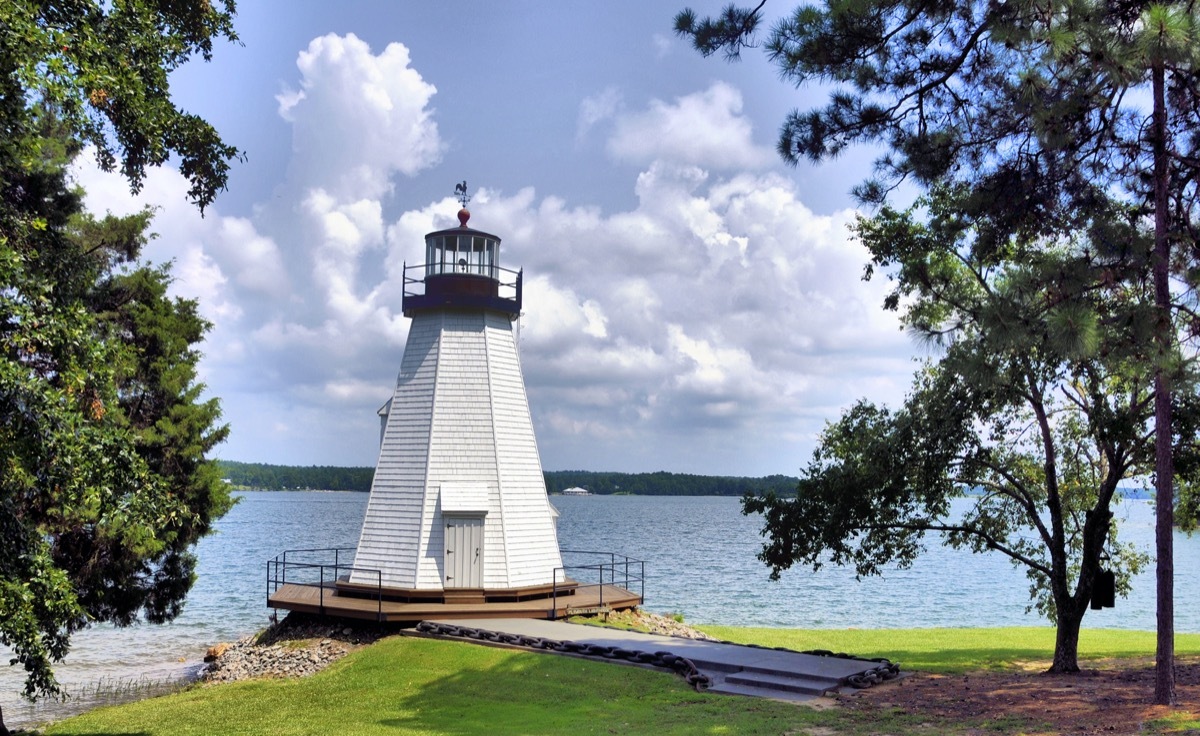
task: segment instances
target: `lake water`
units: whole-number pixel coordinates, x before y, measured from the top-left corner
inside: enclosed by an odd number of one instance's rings
[[[1044,620],[1025,612],[1028,585],[1023,573],[997,554],[976,555],[932,544],[909,570],[890,570],[882,577],[855,581],[853,571],[828,567],[818,572],[795,568],[773,583],[756,555],[761,546],[759,518],[742,516],[738,499],[723,497],[556,496],[551,499],[560,512],[559,537],[563,549],[612,551],[646,561],[645,608],[654,612],[683,614],[687,622],[798,628],[972,627],[1044,625]],[[216,525],[217,532],[198,544],[199,577],[182,615],[170,625],[123,628],[97,626],[75,635],[70,656],[56,671],[68,690],[79,692],[99,682],[124,683],[130,680],[168,681],[196,671],[208,645],[236,639],[268,625],[265,561],[286,549],[356,545],[368,494],[343,492],[242,493],[240,503]],[[1176,628],[1180,633],[1200,631],[1200,537],[1175,534]],[[1135,579],[1133,594],[1110,609],[1087,612],[1084,628],[1155,629],[1153,568]],[[18,697],[24,679],[17,667],[0,668],[0,704],[9,727],[51,717],[73,709],[54,703],[31,707]],[[1123,538],[1150,552],[1153,547],[1153,509],[1149,501],[1123,501],[1115,509]]]

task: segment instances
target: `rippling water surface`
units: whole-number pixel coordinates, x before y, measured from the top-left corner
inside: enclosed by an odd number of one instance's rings
[[[909,570],[888,570],[883,577],[855,581],[852,571],[834,568],[789,570],[779,582],[769,582],[766,567],[758,561],[760,518],[740,515],[738,499],[720,497],[556,496],[560,544],[565,549],[613,551],[646,561],[645,606],[649,611],[682,613],[689,622],[800,628],[969,627],[1043,625],[1045,621],[1025,612],[1028,586],[1024,574],[998,555],[949,550],[934,543]],[[167,681],[195,672],[207,646],[251,633],[267,625],[265,561],[285,549],[355,545],[368,498],[366,493],[320,492],[242,493],[240,503],[217,524],[217,533],[198,544],[199,577],[183,613],[173,624],[122,629],[99,625],[75,636],[70,656],[56,671],[69,690],[81,691],[99,682],[114,683],[119,691],[129,680]],[[1200,538],[1177,534],[1175,548],[1177,632],[1200,631]],[[1153,569],[1136,579],[1132,596],[1103,611],[1088,611],[1084,627],[1152,630],[1155,626]],[[62,705],[27,706],[18,696],[24,678],[18,668],[0,668],[0,705],[10,726],[68,712]],[[1154,511],[1148,501],[1128,501],[1116,507],[1122,538],[1152,552]]]

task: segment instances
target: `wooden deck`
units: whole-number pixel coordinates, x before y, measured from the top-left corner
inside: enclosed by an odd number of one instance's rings
[[[324,586],[286,583],[268,596],[268,606],[298,612],[354,619],[376,620],[384,622],[412,622],[429,619],[506,618],[556,619],[578,614],[631,608],[641,604],[642,597],[628,590],[610,585],[580,585],[573,594],[532,600],[476,603],[403,602],[340,595],[333,583]]]

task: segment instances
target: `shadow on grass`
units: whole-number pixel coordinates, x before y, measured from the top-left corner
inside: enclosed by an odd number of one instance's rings
[[[776,734],[827,721],[828,717],[812,709],[772,701],[698,693],[673,673],[614,663],[587,660],[546,653],[503,651],[486,668],[468,668],[428,681],[397,701],[403,716],[376,720],[380,726],[453,736],[480,734],[535,734],[650,733],[660,736],[671,734]],[[453,647],[479,647],[474,644],[456,642]]]

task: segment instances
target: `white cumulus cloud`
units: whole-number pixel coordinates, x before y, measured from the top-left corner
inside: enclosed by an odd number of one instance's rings
[[[543,460],[548,469],[570,468],[712,472],[767,466],[789,472],[801,467],[824,423],[861,395],[885,401],[901,396],[909,381],[911,348],[892,314],[880,309],[887,285],[860,279],[867,255],[846,230],[855,212],[815,213],[801,201],[796,179],[772,166],[773,152],[757,145],[738,90],[720,82],[668,102],[654,100],[636,110],[615,86],[581,102],[576,129],[579,138],[604,130],[609,155],[637,167],[624,179],[624,205],[606,207],[558,191],[540,192],[536,175],[503,189],[487,183],[473,190],[471,226],[502,238],[501,267],[524,270],[524,304],[519,326],[521,359]],[[402,313],[404,266],[423,263],[425,233],[455,226],[459,204],[450,196],[400,197],[393,184],[435,167],[444,150],[432,102],[435,93],[400,42],[376,52],[354,35],[316,37],[299,53],[292,88],[278,96],[278,111],[292,128],[292,158],[270,201],[258,203],[251,218],[222,216],[219,201],[202,219],[185,200],[186,184],[174,170],[154,170],[141,200],[130,198],[118,179],[79,167],[92,210],[132,211],[145,202],[160,207],[151,258],[176,260],[177,293],[197,297],[215,328],[205,349],[205,376],[234,426],[228,457],[272,462],[368,463],[377,440],[376,410],[393,391],[409,323]]]
[[[738,90],[725,83],[716,83],[704,91],[683,96],[670,103],[654,99],[647,110],[616,117],[614,132],[608,143],[609,153],[619,160],[643,165],[658,160],[725,170],[741,168],[756,169],[771,163],[774,155],[772,150],[754,143],[752,124],[742,115],[743,99]]]
[[[373,54],[368,44],[353,34],[342,36],[329,34],[312,40],[296,61],[301,77],[298,90],[287,89],[277,97],[280,115],[293,126],[293,176],[306,186],[325,188],[335,196],[378,197],[390,190],[390,176],[396,172],[411,176],[439,161],[443,147],[429,103],[436,90],[412,67],[409,50],[401,43],[389,43],[379,55]]]

